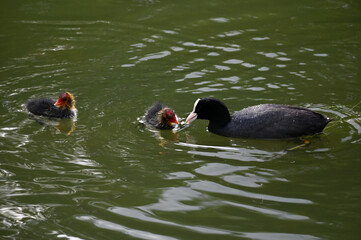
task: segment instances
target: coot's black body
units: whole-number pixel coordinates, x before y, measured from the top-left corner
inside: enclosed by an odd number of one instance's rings
[[[36,115],[43,116],[51,118],[60,118],[58,119],[67,118],[71,118],[75,117],[76,113],[75,104],[75,99],[71,93],[67,92],[59,96],[58,101],[50,98],[46,98],[32,99],[27,102],[26,107],[30,113]]]
[[[193,112],[187,118],[186,122],[191,122],[197,118],[209,120],[208,130],[216,134],[229,137],[264,138],[287,138],[298,137],[306,135],[311,135],[322,132],[324,128],[331,120],[323,115],[305,108],[284,105],[270,104],[263,104],[250,107],[244,109],[236,112],[230,116],[228,109],[224,103],[217,99],[213,98],[204,98],[196,101]]]
[[[178,122],[177,118],[173,110],[171,109],[167,106],[159,102],[155,102],[152,106],[147,109],[145,117],[146,122],[155,127],[159,129],[173,129]]]

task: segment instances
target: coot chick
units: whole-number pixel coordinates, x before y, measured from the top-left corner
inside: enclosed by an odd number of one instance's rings
[[[69,92],[65,92],[59,96],[57,100],[55,100],[50,98],[46,98],[32,99],[27,102],[26,106],[29,112],[35,115],[45,116],[45,117],[62,119],[65,118],[73,118],[76,116],[75,99],[73,95]]]
[[[146,122],[155,127],[159,129],[171,129],[175,127],[178,123],[177,117],[173,110],[167,106],[159,102],[155,102],[152,106],[147,109],[145,117]]]
[[[284,105],[270,104],[263,104],[249,107],[236,112],[231,116],[225,104],[216,98],[202,98],[195,101],[193,110],[187,118],[185,123],[190,123],[197,119],[204,119],[209,120],[208,130],[213,133],[224,136],[231,137],[260,138],[287,138],[311,135],[322,132],[323,128],[332,120],[323,115],[305,108]]]

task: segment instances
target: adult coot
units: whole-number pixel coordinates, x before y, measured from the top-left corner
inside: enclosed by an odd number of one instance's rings
[[[165,105],[159,102],[155,102],[152,106],[147,109],[145,117],[146,122],[155,127],[159,129],[171,129],[175,127],[178,123],[178,120],[176,115],[172,109]]]
[[[229,137],[267,138],[286,138],[297,137],[306,135],[310,135],[321,132],[324,128],[331,120],[323,115],[305,108],[284,105],[270,104],[263,104],[249,107],[236,112],[231,116],[225,104],[221,101],[215,98],[202,98],[195,101],[193,110],[187,118],[185,123],[190,123],[196,119],[204,119],[209,120],[208,130],[213,133]]]
[[[75,99],[73,95],[69,92],[65,92],[59,96],[57,100],[52,99],[50,98],[46,98],[32,99],[27,102],[26,107],[30,113],[51,118],[60,118],[58,119],[67,118],[73,118],[76,116]]]

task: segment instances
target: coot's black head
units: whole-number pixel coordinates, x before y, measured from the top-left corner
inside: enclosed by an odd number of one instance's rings
[[[179,124],[177,118],[177,117],[173,110],[169,108],[162,108],[158,113],[158,115],[159,125],[163,127],[164,128],[172,128],[177,124]]]
[[[75,99],[73,95],[69,92],[65,92],[58,97],[57,101],[54,105],[61,108],[67,108],[73,110],[75,109]]]
[[[187,118],[185,123],[190,123],[197,119],[205,119],[210,121],[210,125],[216,125],[220,127],[221,127],[227,124],[231,119],[228,109],[224,103],[218,99],[214,98],[201,98],[203,99],[198,99],[195,101],[193,110]]]

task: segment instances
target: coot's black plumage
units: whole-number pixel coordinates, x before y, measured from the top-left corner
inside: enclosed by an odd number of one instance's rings
[[[67,92],[60,95],[57,100],[52,99],[50,98],[46,98],[32,99],[27,102],[26,107],[30,113],[36,115],[43,116],[51,118],[60,118],[58,119],[67,118],[72,118],[76,116],[75,99],[71,93]]]
[[[155,127],[159,129],[171,129],[175,127],[178,123],[177,117],[173,110],[167,106],[159,102],[155,102],[152,106],[147,109],[145,117],[146,122]]]
[[[196,100],[192,113],[186,118],[186,123],[190,123],[196,119],[204,119],[209,120],[208,130],[216,134],[229,137],[267,138],[287,138],[311,135],[322,132],[324,128],[331,120],[323,115],[305,108],[284,105],[270,104],[263,104],[249,107],[236,112],[231,116],[225,104],[216,98],[204,98]]]

